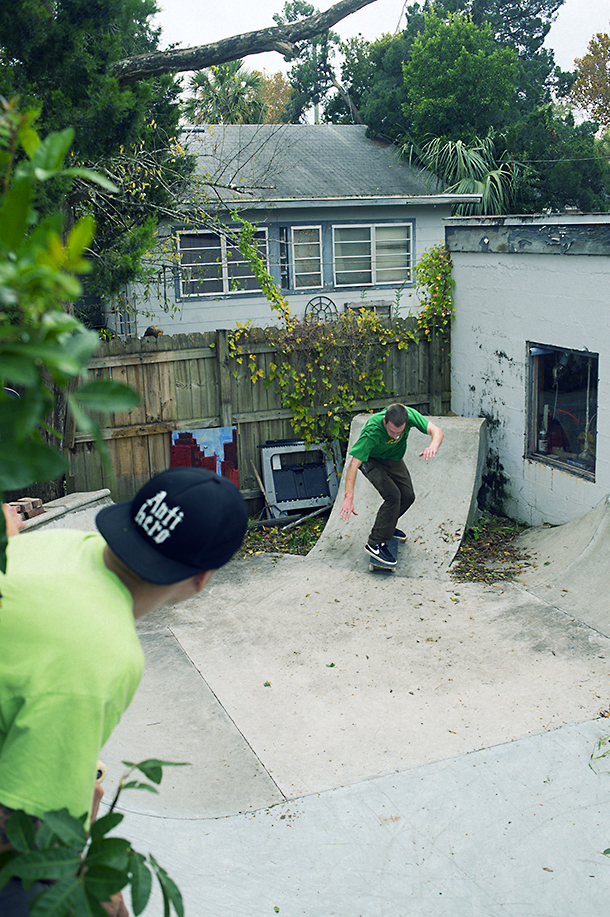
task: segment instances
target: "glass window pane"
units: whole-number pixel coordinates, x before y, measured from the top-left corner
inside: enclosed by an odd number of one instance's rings
[[[403,282],[410,279],[411,257],[410,234],[410,225],[393,225],[375,227],[375,247],[376,283]]]
[[[194,296],[222,292],[222,271],[220,239],[217,235],[209,233],[179,235],[182,295],[187,296]]]
[[[293,228],[293,244],[294,284],[295,288],[302,288],[322,286],[320,227],[315,227]]]
[[[593,353],[568,351],[544,345],[530,345],[531,381],[530,453],[535,456],[544,456],[562,463],[569,469],[595,473],[597,409],[598,355]]]

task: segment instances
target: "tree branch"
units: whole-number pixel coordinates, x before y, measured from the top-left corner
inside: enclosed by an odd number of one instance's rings
[[[191,48],[159,51],[120,60],[111,65],[111,71],[123,85],[162,74],[198,70],[263,52],[276,51],[286,56],[296,56],[295,44],[326,31],[350,14],[370,4],[373,0],[341,0],[327,10],[302,20],[238,35],[209,44]]]

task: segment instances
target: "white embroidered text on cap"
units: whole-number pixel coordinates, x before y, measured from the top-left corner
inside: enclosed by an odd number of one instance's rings
[[[168,507],[164,500],[167,495],[167,491],[161,490],[155,496],[148,499],[142,504],[137,513],[134,520],[156,544],[160,544],[170,537],[171,533],[184,518],[184,514],[180,507]]]

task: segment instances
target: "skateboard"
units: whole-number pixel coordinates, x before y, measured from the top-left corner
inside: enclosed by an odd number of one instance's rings
[[[371,572],[377,570],[382,570],[393,573],[396,568],[394,567],[388,567],[387,565],[373,557],[367,553],[367,557],[369,561],[369,569]],[[399,541],[396,537],[392,537],[387,543],[387,548],[395,561],[397,558]]]

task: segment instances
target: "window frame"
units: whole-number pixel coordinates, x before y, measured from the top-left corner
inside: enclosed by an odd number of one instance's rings
[[[359,287],[395,287],[401,284],[413,284],[413,232],[414,224],[412,220],[398,221],[357,223],[332,223],[332,250],[333,286],[338,290]],[[336,233],[338,229],[369,229],[370,268],[371,278],[370,282],[364,281],[355,281],[347,284],[338,282],[337,275],[346,271],[337,271],[337,255],[336,250],[337,244]],[[401,279],[385,280],[379,279],[377,275],[383,269],[378,267],[377,230],[391,227],[399,228],[405,226],[408,230],[408,251],[406,252],[408,260],[408,266],[406,270],[406,276]]]
[[[309,225],[290,225],[290,245],[291,267],[292,274],[291,281],[291,288],[296,292],[303,290],[321,289],[323,285],[323,273],[324,269],[323,248],[322,227],[319,223]],[[300,232],[306,230],[316,230],[318,237],[318,246],[319,258],[318,256],[320,282],[315,284],[301,285],[297,285],[297,276],[303,276],[297,270],[297,260],[304,261],[310,259],[297,259],[295,247],[298,244],[308,244],[295,242],[295,232]]]
[[[527,397],[526,458],[531,461],[539,462],[594,482],[596,473],[596,452],[598,432],[599,388],[599,353],[528,341],[526,345],[527,373]],[[580,402],[574,394],[570,405],[570,390],[560,391],[560,376],[555,382],[556,389],[555,396],[551,404],[552,389],[545,387],[544,373],[549,373],[542,359],[556,354],[555,366],[565,365],[566,371],[574,373],[578,364],[585,360],[588,367],[582,378],[586,393]],[[592,459],[588,462],[581,457],[589,452],[589,448],[576,452],[572,451],[582,441],[592,445]],[[580,392],[582,387],[571,392]],[[565,396],[557,403],[561,395]]]
[[[212,230],[191,231],[191,228],[177,231],[178,277],[178,290],[179,298],[183,300],[203,299],[229,296],[262,295],[262,290],[257,280],[256,288],[242,289],[232,289],[231,285],[234,279],[231,275],[229,263],[231,259],[227,257],[227,250],[235,247],[224,233],[219,233]],[[186,285],[199,282],[196,278],[186,279],[185,275],[186,271],[192,265],[183,265],[181,253],[194,250],[181,247],[181,240],[183,236],[190,236],[213,237],[220,242],[220,273],[219,278],[222,284],[222,290],[206,292],[202,291],[188,292]],[[256,230],[254,238],[261,236],[259,250],[268,271],[269,267],[269,235],[267,227],[262,227]],[[231,262],[236,265],[247,264],[246,259],[242,258]],[[238,279],[256,279],[254,273],[249,273]]]

